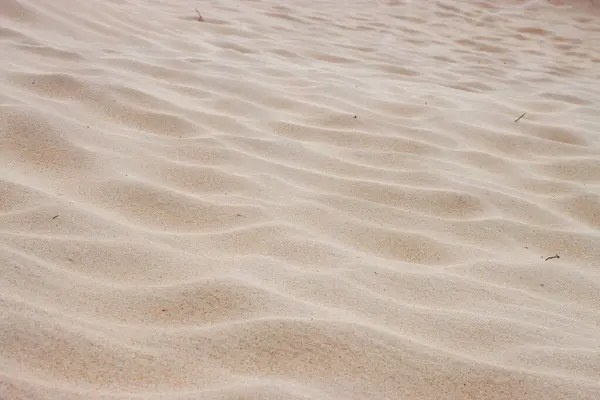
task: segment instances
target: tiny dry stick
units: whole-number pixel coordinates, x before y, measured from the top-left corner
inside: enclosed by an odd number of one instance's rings
[[[551,256],[546,258],[545,261],[547,261],[553,259],[558,259],[560,258],[558,254],[554,255],[556,256]]]
[[[202,16],[198,10],[199,9],[195,9],[195,10],[198,15],[198,21],[203,22],[204,22],[204,20]]]
[[[522,114],[522,115],[517,118],[514,122],[517,122],[521,119],[527,114],[525,113]]]

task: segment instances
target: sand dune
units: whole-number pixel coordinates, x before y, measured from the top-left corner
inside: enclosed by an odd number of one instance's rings
[[[441,399],[599,399],[600,389],[600,8],[591,1],[314,1],[285,4],[271,0],[202,2],[145,0],[79,1],[1,0],[0,16],[0,399],[286,399],[290,400]]]

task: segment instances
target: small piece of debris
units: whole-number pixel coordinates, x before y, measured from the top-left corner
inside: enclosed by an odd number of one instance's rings
[[[204,22],[204,20],[202,16],[198,10],[199,9],[195,9],[195,10],[198,15],[197,21],[198,20],[200,22]]]
[[[55,219],[60,215],[55,215],[52,219],[54,220]]]
[[[518,117],[514,122],[517,122],[521,119],[527,114],[525,113],[524,113]]]
[[[547,261],[553,259],[559,259],[560,257],[557,253],[555,256],[551,256],[546,258],[545,261]]]
[[[355,116],[352,118],[356,119],[357,117],[357,115],[353,115]]]

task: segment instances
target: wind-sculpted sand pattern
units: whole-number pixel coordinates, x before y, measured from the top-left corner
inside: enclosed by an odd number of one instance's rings
[[[298,4],[254,0],[246,2],[3,0],[0,15],[0,399],[221,399],[356,400],[379,399],[599,399],[600,387],[600,10],[592,2],[314,1]]]

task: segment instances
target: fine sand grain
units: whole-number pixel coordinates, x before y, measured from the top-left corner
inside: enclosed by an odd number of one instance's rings
[[[600,6],[590,1],[449,1],[372,0],[283,2],[272,0],[235,1],[141,0],[0,0],[0,400],[115,400],[126,399],[213,400],[600,399]]]

